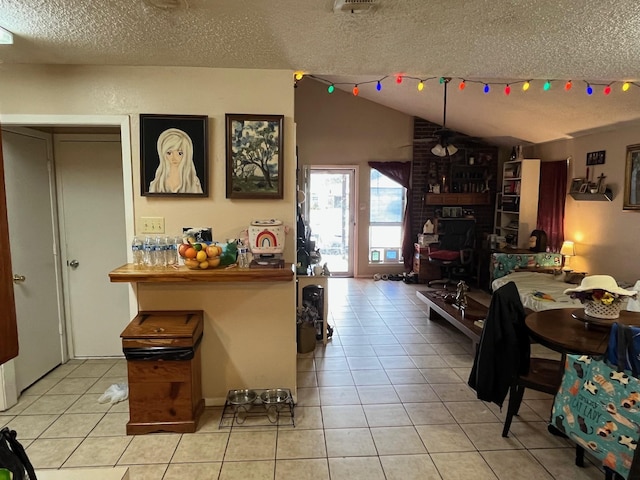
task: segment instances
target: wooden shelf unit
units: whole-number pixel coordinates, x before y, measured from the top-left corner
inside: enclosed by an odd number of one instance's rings
[[[489,205],[491,202],[489,191],[482,193],[440,193],[442,194],[429,193],[425,195],[425,205]]]
[[[528,248],[529,234],[536,228],[538,208],[540,169],[540,159],[523,159],[505,162],[503,166],[501,189],[496,195],[495,226],[495,234],[500,236],[517,235],[512,245],[518,248]]]

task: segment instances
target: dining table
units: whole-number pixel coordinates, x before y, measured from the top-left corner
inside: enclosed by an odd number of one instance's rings
[[[607,347],[611,325],[615,322],[627,325],[640,326],[640,312],[621,311],[618,319],[595,319],[584,314],[584,309],[568,308],[552,309],[529,313],[524,320],[531,338],[546,347],[563,354],[574,354],[601,355],[605,353]]]

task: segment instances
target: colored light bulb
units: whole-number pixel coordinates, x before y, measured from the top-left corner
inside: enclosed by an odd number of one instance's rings
[[[458,88],[460,89],[458,90],[462,90],[461,91],[465,89],[466,85],[466,84],[465,80],[462,80],[459,84]]]
[[[572,86],[572,81],[570,80],[566,82],[564,87],[565,91],[567,91],[571,90]]]
[[[611,92],[611,87],[610,85],[606,85],[603,90],[604,95],[609,95]]]
[[[546,91],[550,90],[551,86],[551,82],[547,80],[544,85],[543,88],[544,91]]]
[[[530,83],[529,81],[525,81],[523,84],[522,89],[523,91],[527,91],[530,87]]]
[[[352,92],[354,96],[358,96],[359,92],[359,90],[358,85],[355,85],[352,91]]]
[[[401,84],[403,80],[403,79],[402,75],[397,75],[396,78],[396,82],[397,84]]]
[[[377,91],[381,91],[382,87],[382,85],[380,81],[378,81],[376,85],[376,89]]]
[[[628,91],[630,87],[630,83],[628,82],[624,82],[622,88],[622,89],[624,92]]]
[[[587,84],[587,86],[586,91],[587,95],[592,95],[593,93],[593,89],[590,84]]]
[[[485,94],[486,94],[490,92],[490,88],[489,84],[485,84],[483,90]]]
[[[301,80],[303,78],[304,74],[303,72],[299,71],[295,73],[295,79],[297,80]]]
[[[445,82],[445,78],[444,77],[440,77],[439,79],[439,83],[442,84],[446,83]]]
[[[421,80],[418,84],[417,89],[419,90],[417,91],[422,91],[424,88],[424,82]]]
[[[329,94],[332,94],[334,92],[335,88],[333,84],[331,84],[328,88],[327,90]]]
[[[505,95],[509,96],[511,92],[511,88],[510,85],[507,84],[505,87],[504,91]]]

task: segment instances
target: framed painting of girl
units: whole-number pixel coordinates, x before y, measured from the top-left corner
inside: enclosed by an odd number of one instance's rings
[[[140,114],[141,176],[141,195],[146,196],[208,196],[208,116]]]

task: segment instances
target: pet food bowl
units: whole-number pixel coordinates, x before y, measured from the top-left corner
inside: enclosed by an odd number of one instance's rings
[[[228,394],[227,399],[229,403],[236,405],[242,405],[249,404],[255,401],[257,397],[257,395],[255,391],[247,389],[241,389],[239,390],[231,390]]]
[[[268,389],[264,391],[259,395],[263,403],[268,404],[278,404],[286,402],[289,398],[289,392],[288,390],[277,388],[279,389]]]

